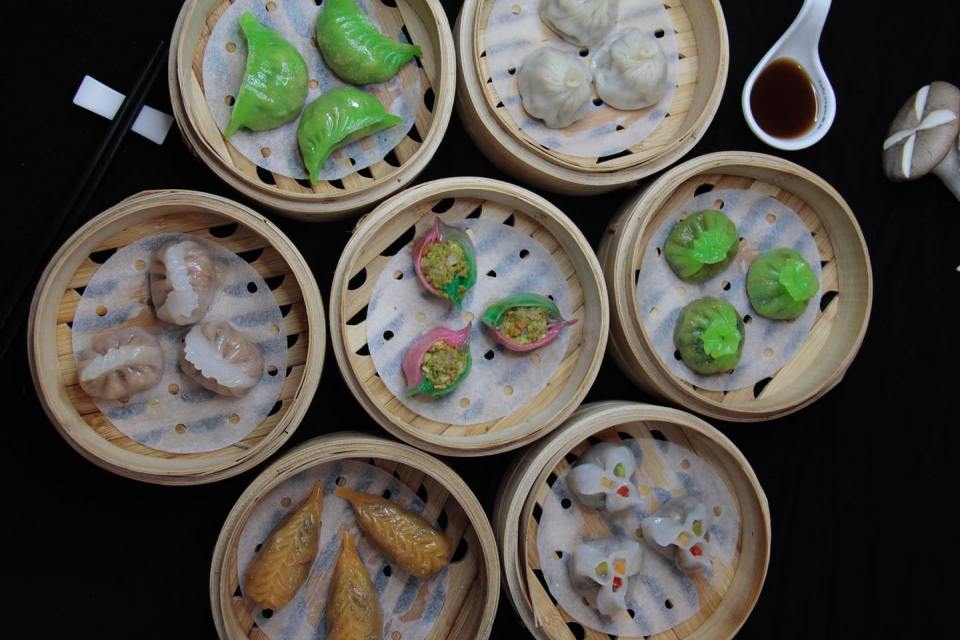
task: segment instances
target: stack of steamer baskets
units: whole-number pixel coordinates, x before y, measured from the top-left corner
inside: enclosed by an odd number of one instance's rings
[[[391,198],[360,221],[343,253],[334,278],[330,299],[331,339],[339,367],[353,395],[377,422],[394,435],[421,448],[447,456],[479,456],[502,452],[533,442],[563,422],[583,400],[599,371],[608,336],[608,302],[599,265],[592,249],[574,223],[548,201],[525,189],[503,182],[481,178],[450,178],[422,184]],[[436,326],[459,329],[472,322],[470,348],[473,363],[469,375],[454,392],[440,399],[407,398],[400,359],[417,338]],[[476,249],[477,283],[466,295],[461,309],[426,292],[415,274],[413,252],[418,241],[439,221],[466,231]],[[531,352],[514,352],[501,347],[479,323],[488,304],[520,291],[553,298],[563,317],[577,321],[550,343]]]
[[[319,382],[324,359],[326,332],[322,301],[312,271],[291,241],[266,218],[225,198],[192,191],[156,191],[137,194],[92,219],[66,241],[43,273],[33,300],[28,333],[28,353],[32,376],[41,402],[50,419],[70,445],[90,461],[122,476],[162,484],[194,484],[211,482],[243,472],[268,458],[292,435],[304,417]],[[250,416],[263,418],[255,425],[234,405],[206,404],[212,394],[185,382],[163,379],[160,384],[131,398],[99,405],[79,385],[74,345],[77,337],[93,337],[119,328],[139,327],[151,332],[163,331],[145,301],[150,254],[137,252],[157,239],[178,234],[237,255],[231,259],[251,276],[216,296],[225,301],[224,314],[276,348],[265,351],[263,381],[280,392],[268,398],[273,407]],[[263,309],[250,306],[263,298],[273,309],[275,317],[258,315]],[[177,366],[167,362],[165,375],[175,375]],[[284,351],[285,367],[277,359]],[[165,351],[168,361],[176,355]]]
[[[233,95],[206,96],[203,72],[207,47],[222,15],[232,6],[232,0],[188,0],[181,9],[171,41],[168,81],[174,115],[186,145],[214,173],[245,196],[282,215],[310,221],[334,220],[361,212],[406,186],[425,168],[439,146],[448,125],[453,106],[455,86],[455,56],[449,24],[439,0],[409,0],[402,2],[368,1],[373,18],[384,32],[410,41],[422,48],[423,56],[403,69],[388,85],[373,85],[369,89],[389,108],[394,89],[404,93],[405,113],[414,113],[406,134],[392,150],[382,149],[382,158],[370,165],[339,171],[337,177],[311,184],[304,174],[294,178],[270,167],[282,154],[266,146],[246,156],[224,137],[208,105],[208,98],[232,103]],[[307,0],[276,0],[264,3],[267,12],[281,15],[278,24],[293,24],[292,15],[302,17]],[[221,43],[226,55],[243,57],[243,36]],[[312,72],[321,62],[314,38],[310,52],[301,51]],[[348,150],[338,150],[331,157],[358,165]],[[312,75],[310,101],[322,87]],[[309,11],[320,10],[311,1]],[[295,34],[281,31],[281,35],[291,37]]]
[[[576,195],[599,193],[634,185],[641,179],[671,165],[688,153],[709,127],[719,105],[727,78],[729,52],[725,22],[719,0],[635,0],[620,3],[620,26],[634,26],[653,33],[659,38],[672,65],[676,88],[650,110],[622,111],[606,106],[594,92],[593,105],[584,118],[563,130],[546,130],[522,111],[517,86],[518,72],[526,55],[542,45],[576,53],[576,47],[563,41],[543,24],[537,13],[539,0],[465,0],[454,29],[458,55],[456,109],[471,137],[486,156],[508,174],[551,191]],[[578,53],[588,63],[592,58],[591,49],[581,48]]]

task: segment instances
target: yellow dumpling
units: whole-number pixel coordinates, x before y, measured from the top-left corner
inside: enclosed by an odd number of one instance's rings
[[[323,498],[323,483],[317,480],[305,501],[276,528],[256,556],[247,574],[243,592],[265,608],[280,609],[289,602],[306,579],[318,554]]]
[[[357,553],[353,539],[349,532],[343,532],[342,537],[342,545],[332,580],[327,608],[328,640],[382,640],[382,614],[376,591],[363,562]]]
[[[383,498],[338,487],[335,494],[351,503],[361,530],[388,555],[395,564],[413,576],[422,577],[435,573],[447,565],[452,549],[443,534],[435,529],[422,517],[405,510],[392,502]]]

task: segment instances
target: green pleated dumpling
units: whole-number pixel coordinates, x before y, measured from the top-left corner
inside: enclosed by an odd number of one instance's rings
[[[272,129],[294,120],[303,108],[308,92],[308,69],[303,57],[293,45],[257,21],[251,13],[245,12],[238,20],[247,42],[248,51],[244,76],[236,98],[230,120],[224,132],[224,137],[229,139],[240,128],[261,131]]]
[[[403,122],[401,117],[388,113],[379,101],[371,95],[353,87],[343,86],[324,93],[306,107],[300,121],[298,132],[299,147],[312,183],[316,183],[320,171],[330,154],[336,149]]]
[[[697,212],[678,222],[671,231],[664,246],[664,254],[670,267],[679,278],[688,282],[699,283],[708,280],[727,268],[737,254],[739,246],[738,232],[735,224],[722,212],[713,209]]]
[[[733,306],[721,299],[709,297],[703,297],[689,304],[681,311],[676,322],[674,334],[674,343],[684,363],[695,372],[705,375],[711,375],[730,371],[739,363],[742,353],[745,335],[745,329],[741,316]]]
[[[396,75],[400,68],[414,58],[423,56],[419,46],[401,43],[381,33],[360,7],[352,0],[325,0],[317,19],[317,43],[324,59],[337,76],[347,82],[360,85],[384,82]]]
[[[799,253],[792,249],[781,247],[766,253],[754,260],[748,272],[746,286],[751,305],[758,314],[766,318],[777,320],[793,320],[802,315],[809,302],[819,290],[820,286],[816,276],[810,266]]]

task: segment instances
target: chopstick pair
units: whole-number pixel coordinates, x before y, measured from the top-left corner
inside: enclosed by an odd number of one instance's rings
[[[10,345],[19,333],[28,315],[32,293],[47,262],[63,241],[86,219],[85,211],[123,141],[143,106],[148,92],[153,85],[166,58],[166,41],[161,39],[136,82],[125,98],[104,137],[61,207],[53,218],[45,223],[47,233],[39,242],[39,250],[33,253],[19,278],[12,282],[0,311],[0,359],[5,355]]]

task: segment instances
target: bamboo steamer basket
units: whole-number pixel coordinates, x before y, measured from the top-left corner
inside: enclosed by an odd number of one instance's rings
[[[672,169],[629,200],[607,228],[599,253],[612,303],[612,324],[609,351],[624,372],[643,390],[704,415],[730,421],[761,421],[777,418],[809,405],[839,383],[857,353],[867,329],[872,303],[872,273],[867,246],[853,212],[838,192],[823,179],[796,164],[769,155],[741,152],[720,152],[699,157]],[[642,327],[635,283],[647,243],[661,221],[703,186],[755,190],[778,199],[797,212],[816,240],[823,266],[820,304],[821,310],[807,339],[791,360],[778,373],[748,388],[723,392],[702,390],[673,375],[658,358]]]
[[[741,452],[722,433],[695,416],[675,409],[628,402],[609,401],[584,405],[560,428],[539,442],[515,462],[501,484],[494,510],[494,528],[502,555],[505,591],[514,608],[532,635],[539,640],[607,640],[609,635],[582,626],[553,602],[545,585],[538,575],[537,528],[542,503],[556,477],[571,467],[568,460],[585,452],[593,438],[615,442],[628,438],[656,438],[665,439],[691,449],[713,467],[736,499],[740,510],[741,528],[737,554],[730,566],[727,587],[723,593],[711,592],[709,597],[701,597],[702,608],[695,616],[672,628],[650,637],[655,640],[711,640],[732,638],[747,619],[760,594],[769,564],[771,529],[768,502],[754,472]]]
[[[448,519],[445,533],[453,548],[457,549],[452,559],[446,602],[428,638],[434,640],[483,639],[489,637],[497,609],[500,580],[497,546],[490,523],[475,495],[455,471],[432,456],[404,444],[358,433],[338,432],[312,439],[279,458],[258,476],[240,497],[228,515],[214,550],[210,578],[210,596],[214,620],[219,636],[227,640],[267,638],[256,626],[252,617],[255,604],[241,595],[237,564],[237,551],[241,533],[254,507],[273,489],[290,478],[315,466],[337,460],[352,459],[373,464],[395,475],[416,493],[426,492],[425,502],[429,505],[439,502]]]
[[[499,453],[528,444],[559,425],[579,406],[599,371],[608,334],[608,301],[595,253],[574,223],[548,201],[524,189],[504,182],[477,177],[443,179],[423,184],[390,198],[359,222],[341,257],[334,278],[330,300],[331,332],[334,354],[349,389],[369,414],[392,435],[421,448],[441,455],[478,456]],[[572,327],[568,349],[547,387],[519,410],[496,421],[471,425],[454,425],[437,422],[415,414],[399,402],[379,378],[368,349],[365,315],[377,279],[395,250],[415,237],[415,225],[422,217],[436,215],[447,221],[473,217],[500,222],[525,231],[547,249],[565,273],[573,295],[571,316],[580,321]]]
[[[458,63],[456,107],[468,133],[487,158],[509,175],[547,190],[572,195],[591,195],[634,185],[641,179],[668,167],[687,154],[707,130],[719,106],[728,74],[729,52],[726,24],[719,0],[666,0],[664,4],[673,23],[681,56],[677,91],[664,121],[644,140],[620,154],[610,157],[576,157],[545,149],[520,130],[497,94],[485,56],[485,31],[494,0],[465,0],[455,27]]]
[[[96,465],[123,476],[157,484],[176,485],[208,483],[241,473],[266,459],[282,445],[298,427],[317,388],[323,364],[326,338],[323,306],[316,282],[307,264],[290,240],[262,215],[225,198],[193,191],[155,191],[140,193],[103,212],[80,228],[57,252],[42,275],[33,298],[28,329],[28,354],[31,373],[41,404],[57,430],[74,449]],[[157,233],[183,233],[211,240],[237,253],[249,252],[253,266],[271,287],[284,315],[288,346],[286,379],[280,396],[281,406],[240,442],[213,452],[178,454],[147,448],[123,434],[102,414],[78,384],[72,347],[71,326],[80,293],[100,266],[117,248]]]
[[[412,63],[414,72],[420,75],[422,98],[413,129],[387,157],[369,168],[332,181],[322,181],[312,187],[308,180],[297,180],[259,168],[226,141],[211,115],[204,96],[202,74],[203,56],[208,38],[218,19],[231,4],[231,0],[187,0],[179,15],[171,40],[168,74],[168,82],[174,116],[188,149],[224,181],[245,196],[281,215],[308,221],[327,221],[341,219],[367,209],[411,182],[426,166],[436,151],[447,128],[453,106],[455,86],[455,55],[450,27],[439,0],[403,0],[371,3],[379,23],[399,32],[402,27],[423,51],[422,59]],[[318,52],[315,64],[321,64]]]

